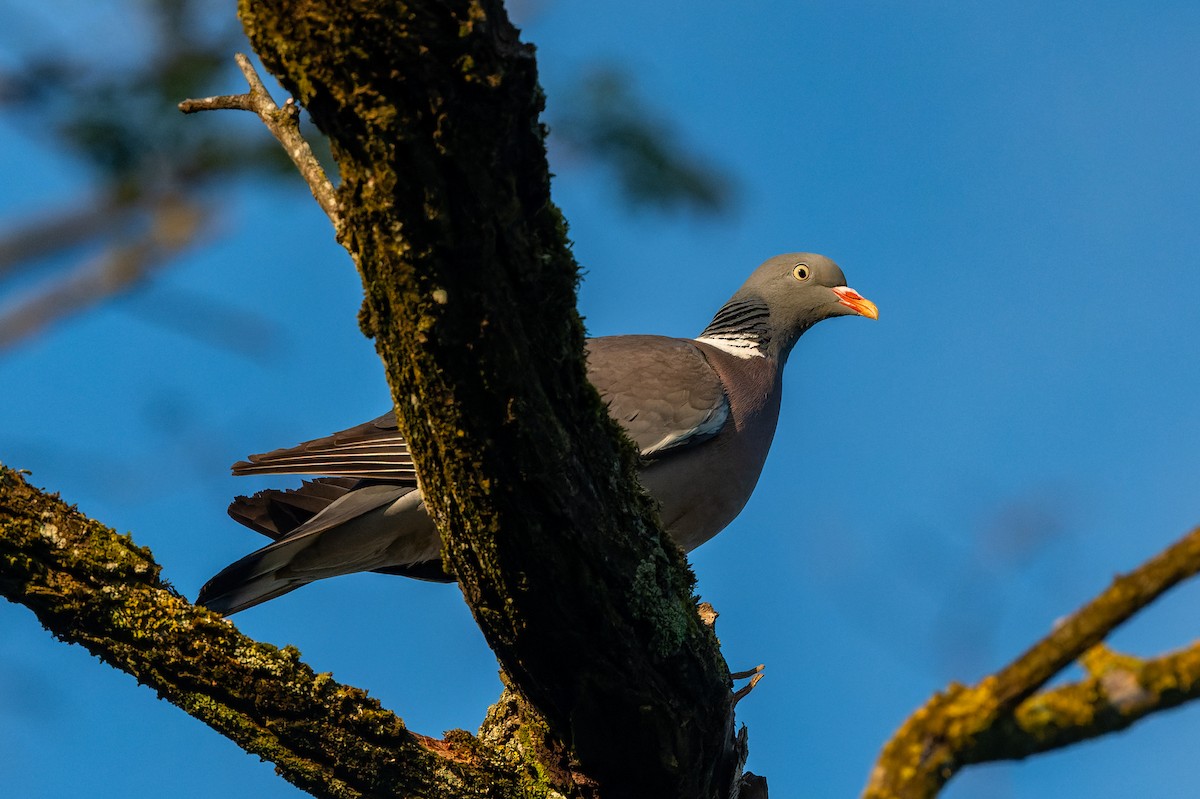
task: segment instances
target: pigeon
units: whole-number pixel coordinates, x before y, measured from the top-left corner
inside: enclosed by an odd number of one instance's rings
[[[659,504],[663,528],[684,551],[690,551],[719,533],[741,512],[756,484],[775,432],[781,406],[782,372],[793,346],[807,329],[826,318],[851,315],[878,319],[877,306],[848,287],[841,269],[824,255],[792,253],[774,256],[758,267],[695,339],[635,334],[594,338],[586,342],[588,378],[642,456],[640,483]],[[274,540],[230,565],[201,587],[197,603],[226,616],[259,604],[319,579],[361,571],[374,571],[426,580],[454,582],[441,566],[441,539],[427,511],[409,448],[391,411],[371,421],[297,446],[252,456],[232,467],[234,475],[263,474],[320,475],[292,490],[264,490],[251,497],[237,497],[228,509],[232,519]]]

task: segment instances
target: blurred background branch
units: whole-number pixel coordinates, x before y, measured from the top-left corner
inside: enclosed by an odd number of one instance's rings
[[[213,188],[235,181],[263,182],[284,179],[292,167],[275,142],[249,126],[198,124],[171,110],[187,93],[228,83],[236,76],[230,53],[244,41],[237,20],[208,0],[151,0],[126,6],[127,24],[146,31],[143,54],[123,62],[82,47],[16,53],[16,64],[0,72],[0,113],[6,121],[27,131],[81,169],[88,185],[82,197],[16,219],[0,220],[0,352],[54,324],[142,286],[189,248],[211,241],[217,236],[222,201]]]
[[[14,219],[0,219],[0,353],[48,327],[143,286],[191,247],[211,242],[219,235],[230,184],[298,183],[286,153],[256,125],[188,120],[174,110],[183,98],[211,95],[215,86],[241,90],[232,54],[248,46],[228,5],[214,0],[146,0],[122,5],[129,26],[142,30],[145,52],[123,63],[87,48],[75,47],[17,53],[16,64],[0,70],[0,117],[27,130],[84,170],[89,186],[82,197]],[[621,199],[632,211],[723,213],[732,209],[732,181],[724,171],[686,149],[661,113],[639,97],[631,75],[602,65],[583,72],[576,86],[555,93],[568,98],[560,114],[550,113],[550,124],[566,165],[597,165],[612,172]],[[309,124],[303,132],[327,174],[334,169],[324,137]],[[193,325],[186,333],[228,349],[229,337]],[[40,25],[14,4],[5,3],[9,14],[26,14],[26,23],[35,28]]]
[[[70,219],[38,220],[31,226],[46,228],[48,235],[61,242],[60,236],[68,238],[74,233],[93,246],[78,263],[0,306],[0,350],[15,345],[61,319],[83,312],[113,296],[129,291],[150,278],[156,270],[169,266],[175,257],[198,240],[209,221],[209,209],[178,195],[163,195],[141,213],[145,227],[127,235],[114,236],[106,230],[83,231],[90,219],[82,219],[83,224],[70,231]],[[132,223],[132,218],[113,218],[116,223]],[[28,229],[15,234],[31,240]],[[119,215],[131,217],[134,213],[121,211]]]
[[[624,70],[601,64],[586,70],[573,90],[563,93],[563,113],[551,115],[551,145],[561,145],[565,152],[559,153],[570,163],[572,158],[599,163],[612,172],[622,199],[633,209],[652,209],[660,212],[687,211],[710,215],[728,212],[734,204],[734,182],[728,173],[699,154],[688,152],[678,135],[653,107],[638,96],[634,78]]]

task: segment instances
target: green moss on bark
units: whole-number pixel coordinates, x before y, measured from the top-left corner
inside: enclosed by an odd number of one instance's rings
[[[31,487],[21,474],[0,464],[0,595],[31,608],[45,628],[64,642],[80,644],[104,662],[121,669],[251,753],[273,762],[281,776],[315,796],[354,799],[361,797],[537,797],[547,793],[528,778],[528,769],[515,767],[504,752],[424,738],[409,733],[400,719],[362,691],[311,670],[294,647],[278,648],[246,638],[228,621],[190,603],[162,580],[149,551],[60,501]]]
[[[653,510],[636,485],[637,459],[584,377],[582,324],[574,308],[578,276],[561,215],[550,201],[535,60],[497,2],[388,3],[243,0],[242,20],[262,60],[299,99],[330,138],[342,181],[338,191],[346,219],[341,238],[361,271],[366,298],[362,319],[385,364],[402,428],[411,443],[429,508],[444,536],[443,560],[454,571],[481,628],[515,686],[592,775],[616,793],[695,798],[724,795],[736,769],[728,675],[714,638],[696,619],[692,580],[680,552],[658,529]]]

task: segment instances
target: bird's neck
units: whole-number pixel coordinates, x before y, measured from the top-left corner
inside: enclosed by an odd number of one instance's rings
[[[772,346],[769,308],[761,299],[735,296],[720,309],[709,324],[696,339],[740,358],[765,358],[772,354]]]

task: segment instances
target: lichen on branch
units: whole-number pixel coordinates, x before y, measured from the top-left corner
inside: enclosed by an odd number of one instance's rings
[[[1128,574],[1116,577],[1108,588],[1067,618],[1010,664],[972,686],[953,684],[917,709],[885,745],[863,795],[868,799],[933,797],[954,774],[969,764],[1022,758],[1121,730],[1149,715],[1200,697],[1200,644],[1165,656],[1145,660],[1115,653],[1101,645],[1106,636],[1174,586],[1200,572],[1200,531],[1199,527]],[[1085,680],[1041,692],[1046,683],[1077,659],[1089,674]]]
[[[31,486],[22,473],[0,464],[0,595],[32,610],[46,629],[64,642],[82,645],[100,660],[125,672],[246,750],[274,763],[281,776],[315,796],[342,799],[362,797],[545,796],[547,790],[509,750],[489,748],[462,732],[443,742],[409,732],[401,720],[360,689],[344,685],[302,663],[298,650],[259,643],[241,634],[231,622],[189,602],[163,580],[151,553],[62,501]]]

